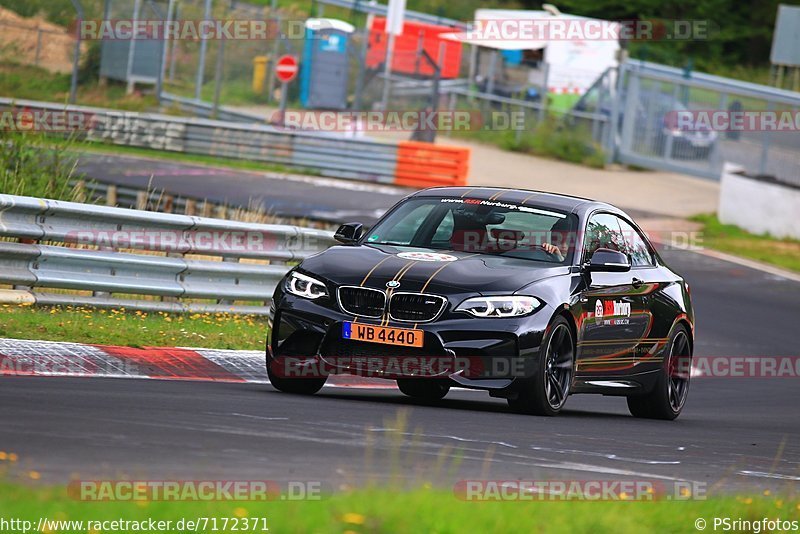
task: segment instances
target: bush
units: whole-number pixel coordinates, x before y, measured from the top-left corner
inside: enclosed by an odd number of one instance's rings
[[[82,85],[97,81],[100,74],[101,52],[101,46],[99,41],[90,41],[87,49],[83,56],[79,69],[78,78],[78,83]]]
[[[586,165],[597,168],[602,168],[605,163],[605,157],[601,147],[591,139],[591,135],[578,126],[568,126],[557,120],[551,118],[546,120],[531,132],[525,133],[518,138],[514,135],[507,137],[502,144],[503,148],[518,152],[529,153],[574,163]]]

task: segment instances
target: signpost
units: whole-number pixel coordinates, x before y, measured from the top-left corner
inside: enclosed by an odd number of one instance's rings
[[[388,8],[385,30],[388,35],[385,69],[385,79],[382,100],[382,110],[387,110],[391,88],[390,84],[391,68],[394,54],[395,36],[402,35],[403,31],[406,4],[406,0],[390,0]]]
[[[284,120],[288,99],[288,84],[297,77],[299,70],[298,62],[296,57],[291,55],[285,55],[280,57],[276,63],[275,74],[278,79],[281,83],[281,95],[279,112],[280,124],[284,124]]]

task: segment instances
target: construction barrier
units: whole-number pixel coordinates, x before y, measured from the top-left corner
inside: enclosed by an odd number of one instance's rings
[[[394,184],[398,185],[419,188],[438,186],[466,186],[469,169],[470,149],[466,148],[431,144],[426,142],[399,142]]]

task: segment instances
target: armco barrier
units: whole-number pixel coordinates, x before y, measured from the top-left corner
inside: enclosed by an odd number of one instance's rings
[[[426,187],[432,185],[464,185],[468,169],[469,149],[408,142],[396,144],[362,139],[352,139],[326,133],[290,130],[263,124],[247,124],[197,118],[187,118],[156,114],[128,112],[80,106],[65,106],[53,103],[0,98],[0,112],[46,112],[57,115],[65,112],[84,117],[81,126],[73,130],[50,130],[53,134],[72,135],[83,140],[169,151],[273,163],[317,173],[325,176],[415,187]]]
[[[275,287],[289,269],[287,262],[300,260],[325,249],[334,243],[331,233],[319,230],[281,225],[253,224],[191,216],[158,213],[0,194],[0,236],[9,240],[0,242],[0,284],[12,286],[15,291],[3,291],[0,297],[44,304],[79,305],[159,311],[198,311],[266,314]],[[77,294],[41,292],[43,288],[84,292]],[[207,299],[215,302],[199,302],[185,299]],[[240,263],[240,259],[261,261]]]
[[[394,184],[420,188],[447,185],[462,186],[466,184],[469,168],[470,149],[466,148],[444,146],[418,142],[402,142],[398,144],[397,166]]]

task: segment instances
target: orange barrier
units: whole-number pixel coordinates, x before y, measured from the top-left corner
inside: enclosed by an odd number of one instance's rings
[[[438,145],[421,142],[406,141],[399,143],[394,183],[398,185],[422,188],[437,186],[466,186],[471,149],[458,147]]]

